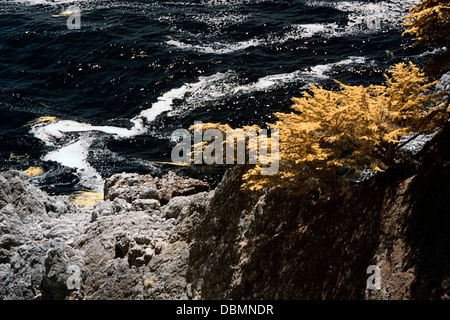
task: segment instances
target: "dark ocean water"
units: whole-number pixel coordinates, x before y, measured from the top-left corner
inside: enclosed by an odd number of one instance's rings
[[[280,111],[289,112],[292,96],[299,96],[310,82],[332,88],[335,79],[348,84],[380,83],[388,67],[395,63],[408,60],[421,64],[424,58],[419,49],[410,47],[410,39],[402,36],[401,18],[415,1],[266,1],[262,0],[106,1],[0,1],[0,170],[16,169],[23,170],[31,166],[42,166],[46,174],[35,179],[35,183],[52,192],[69,192],[83,187],[101,191],[102,178],[124,171],[159,175],[171,169],[183,175],[198,177],[215,184],[223,173],[223,167],[179,167],[157,163],[169,161],[172,147],[171,134],[176,128],[188,128],[195,121],[228,123],[234,126],[257,123],[263,125],[274,120],[273,113]],[[65,23],[71,15],[54,17],[67,9],[71,5],[79,6],[81,19],[80,29],[69,29]],[[42,117],[53,120],[32,124]]]

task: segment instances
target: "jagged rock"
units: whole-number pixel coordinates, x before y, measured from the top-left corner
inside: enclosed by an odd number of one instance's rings
[[[127,211],[131,208],[131,204],[122,198],[118,198],[115,198],[112,203],[113,205],[113,209],[114,213],[122,213]]]
[[[149,248],[146,248],[144,251],[144,257],[145,263],[149,263],[147,262],[153,257],[154,253],[153,249]]]
[[[160,208],[160,203],[158,200],[154,199],[135,199],[132,204],[131,211],[159,211],[161,207]]]
[[[173,197],[180,196],[187,196],[202,192],[209,191],[209,185],[202,181],[190,178],[186,179],[178,176],[175,173],[171,172],[160,178],[149,175],[121,174],[117,174],[106,180],[104,188],[105,200],[113,200],[117,198],[123,199],[130,203],[137,199],[153,199],[157,200],[164,205]],[[130,180],[133,182],[130,184]]]
[[[70,295],[72,290],[80,290],[83,279],[83,272],[82,265],[77,261],[75,261],[69,257],[73,254],[71,249],[66,247],[60,246],[60,247],[50,250],[44,260],[45,272],[42,278],[41,286],[43,299],[64,299]]]
[[[183,209],[187,208],[187,207],[189,203],[189,199],[184,197],[175,197],[171,199],[170,200],[164,209],[164,216],[169,219],[172,218],[177,218]]]
[[[63,298],[62,281],[52,270],[55,268],[50,266],[48,253],[61,247],[68,248],[75,238],[79,236],[82,226],[89,223],[86,214],[71,203],[66,196],[51,196],[29,184],[27,176],[21,172],[11,171],[0,174],[0,237],[1,241],[0,262],[0,270],[10,270],[10,274],[0,283],[0,296],[5,299]],[[69,249],[59,249],[65,251]]]
[[[122,234],[116,236],[115,255],[116,258],[122,258],[126,256],[128,252],[130,244],[130,240],[126,235]]]
[[[134,241],[139,245],[148,245],[152,244],[152,246],[154,245],[154,241],[147,237],[141,235],[137,235],[134,237]]]
[[[92,209],[91,218],[91,222],[92,222],[96,221],[99,216],[108,216],[114,214],[115,211],[112,202],[108,201],[101,201],[97,203],[96,203],[93,210]]]

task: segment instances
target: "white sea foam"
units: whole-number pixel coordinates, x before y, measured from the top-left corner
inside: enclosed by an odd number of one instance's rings
[[[238,86],[233,89],[233,94],[238,94],[249,93],[257,91],[263,91],[272,90],[286,85],[287,84],[299,82],[304,82],[305,84],[304,89],[311,83],[317,83],[318,80],[324,80],[330,78],[326,73],[336,67],[353,64],[357,65],[366,63],[368,61],[363,57],[348,57],[350,58],[334,63],[314,66],[308,70],[299,70],[289,73],[284,73],[266,76],[259,79],[253,83]]]
[[[178,99],[182,100],[184,104],[197,105],[200,103],[214,100],[222,97],[228,93],[226,83],[224,86],[220,86],[225,80],[230,78],[233,73],[230,71],[228,72],[221,72],[208,76],[203,76],[199,77],[197,82],[191,83],[184,83],[181,87],[173,89],[165,93],[157,99],[157,102],[153,103],[151,108],[142,111],[134,120],[137,120],[142,117],[151,122],[158,116],[163,113],[172,110],[174,105],[174,100]]]
[[[222,11],[220,12],[214,11],[210,13],[203,12],[200,14],[193,14],[189,16],[192,19],[197,21],[202,22],[211,26],[215,26],[218,28],[223,28],[228,26],[234,24],[240,23],[248,19],[251,16],[247,14],[240,14],[227,11]]]
[[[174,46],[181,49],[191,51],[204,53],[215,54],[226,54],[247,49],[247,48],[254,47],[261,45],[263,41],[256,39],[251,39],[247,41],[243,41],[231,43],[216,42],[208,43],[191,44],[187,43],[177,40],[172,39],[167,41],[167,44]]]
[[[169,45],[174,46],[181,50],[199,52],[209,54],[227,54],[245,50],[254,47],[267,46],[276,44],[280,45],[290,41],[294,41],[302,39],[307,39],[316,36],[326,37],[326,38],[342,36],[351,32],[354,30],[340,28],[336,23],[313,23],[311,24],[293,24],[282,34],[268,33],[265,38],[253,38],[248,40],[235,42],[224,42],[214,41],[207,43],[198,43],[200,42],[188,43],[184,42],[178,39],[171,39],[165,42]]]
[[[335,36],[339,36],[342,32],[342,31],[336,23],[322,23],[324,24],[316,23],[311,24],[295,24],[291,26],[291,30],[282,38],[282,42],[285,42],[289,40],[295,40],[312,37],[318,34],[323,35]]]
[[[151,108],[142,111],[134,120],[144,118],[148,121],[152,121],[158,116],[167,111],[167,116],[173,116],[178,114],[187,110],[191,111],[212,101],[218,101],[223,98],[261,91],[268,91],[285,86],[287,84],[299,82],[305,83],[305,87],[309,84],[328,79],[329,77],[326,73],[335,68],[347,65],[359,65],[367,63],[367,59],[363,57],[348,57],[348,58],[337,62],[315,66],[306,70],[298,70],[293,72],[268,75],[260,78],[256,82],[244,83],[239,80],[239,76],[234,71],[220,72],[210,76],[200,77],[197,82],[190,83],[186,83],[179,87],[166,92],[153,103]],[[174,111],[174,104],[175,100],[179,100],[180,102]]]
[[[346,65],[368,63],[364,57],[350,57],[339,62],[315,66],[307,70],[299,70],[294,72],[269,75],[259,78],[256,82],[242,83],[234,71],[219,72],[209,76],[202,76],[195,82],[185,84],[164,93],[152,104],[151,108],[144,110],[130,121],[134,124],[130,129],[113,126],[99,126],[68,120],[60,120],[50,123],[39,123],[33,126],[30,132],[37,138],[43,141],[47,146],[55,148],[43,157],[44,161],[52,160],[72,168],[76,168],[81,178],[81,185],[100,192],[103,184],[99,174],[89,163],[87,157],[88,153],[97,133],[109,134],[118,139],[132,137],[146,132],[142,121],[152,122],[164,113],[170,117],[186,111],[192,112],[193,109],[214,101],[218,101],[226,97],[252,93],[253,92],[273,90],[287,84],[301,81],[305,83],[315,83],[328,78],[327,72],[334,68]],[[69,133],[77,133],[76,137],[68,137]],[[180,101],[175,111],[175,100]]]
[[[32,127],[31,132],[35,137],[45,142],[47,146],[55,146],[55,142],[56,140],[64,137],[64,133],[75,132],[92,132],[97,131],[113,135],[118,138],[125,138],[134,136],[140,133],[143,129],[141,124],[135,119],[135,125],[132,129],[110,126],[93,126],[89,124],[68,120],[61,120],[48,124],[38,124]]]
[[[316,1],[310,3],[310,5],[318,5],[319,3],[324,6],[331,6],[344,12],[348,12],[349,21],[347,27],[349,29],[358,28],[369,20],[375,18],[379,18],[383,25],[398,26],[402,21],[402,17],[407,14],[407,9],[420,1],[418,0],[392,0],[388,1],[382,1],[374,3],[373,2],[351,1],[324,2]]]
[[[88,137],[66,145],[48,153],[41,159],[45,161],[55,161],[65,166],[76,169],[80,173],[80,184],[84,187],[97,192],[103,192],[103,180],[100,175],[89,163],[87,159],[91,145],[94,140],[94,137]]]
[[[282,34],[276,33],[270,33],[264,36],[249,39],[244,41],[230,42],[212,41],[207,43],[195,41],[199,37],[191,35],[189,43],[180,39],[172,39],[166,42],[169,45],[174,46],[182,50],[198,52],[209,54],[227,54],[247,49],[253,47],[281,44],[291,41],[310,38],[314,36],[326,37],[326,38],[350,35],[360,32],[364,29],[364,32],[377,32],[378,28],[369,28],[368,25],[375,19],[380,22],[380,27],[384,28],[389,27],[399,27],[403,16],[407,15],[407,9],[418,2],[418,0],[393,0],[374,3],[370,3],[359,1],[337,1],[333,2],[323,1],[305,1],[305,5],[316,7],[321,6],[332,7],[347,13],[348,21],[347,25],[341,26],[334,22],[328,23],[294,24],[287,28]],[[220,5],[225,4],[230,1],[206,1],[211,5]],[[215,24],[214,18],[203,20],[211,24]],[[241,4],[245,4],[245,1],[237,1]]]
[[[60,120],[50,123],[41,123],[34,125],[30,131],[34,136],[44,142],[47,146],[55,148],[44,156],[41,160],[48,161],[55,161],[65,166],[72,168],[76,168],[81,180],[80,184],[84,187],[88,188],[97,192],[101,192],[103,187],[103,181],[98,173],[89,163],[87,158],[91,145],[95,138],[95,133],[98,132],[109,134],[117,138],[126,138],[131,137],[143,132],[142,120],[137,119],[133,119],[134,127],[130,129],[112,126],[94,126],[89,124],[68,120]],[[67,133],[75,133],[79,133],[76,138],[67,138]]]
[[[323,36],[338,36],[340,33],[337,24],[331,23],[329,24],[302,24],[292,25],[286,33],[282,35],[277,35],[272,33],[267,35],[266,39],[260,38],[253,38],[248,40],[235,42],[226,42],[214,41],[207,43],[188,43],[175,39],[171,39],[165,42],[169,45],[174,46],[181,50],[199,52],[209,54],[227,54],[245,50],[249,48],[277,44],[282,44],[289,41],[309,38],[319,34]]]
[[[179,88],[173,89],[167,92],[160,97],[159,97],[157,102],[152,104],[152,108],[144,110],[140,113],[140,117],[144,117],[149,122],[153,121],[156,117],[165,112],[172,110],[173,101],[178,98],[182,97],[189,91],[188,85],[184,85]]]

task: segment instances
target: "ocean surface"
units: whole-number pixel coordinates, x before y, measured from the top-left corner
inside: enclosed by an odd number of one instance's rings
[[[329,88],[335,87],[334,79],[353,85],[380,83],[389,66],[402,61],[411,61],[421,65],[429,53],[411,46],[410,37],[402,37],[401,18],[417,0],[375,1],[238,0],[130,1],[12,1],[0,0],[0,172],[11,169],[24,170],[31,166],[40,166],[46,173],[33,179],[35,184],[52,193],[68,193],[84,188],[101,192],[104,178],[119,172],[134,172],[161,175],[171,170],[183,175],[200,178],[214,185],[219,181],[226,167],[189,166],[181,167],[163,163],[171,161],[171,151],[176,142],[170,138],[174,130],[191,126],[195,121],[228,123],[234,127],[256,123],[262,126],[275,120],[274,112],[290,112],[291,98],[300,95],[311,83]],[[80,20],[67,11],[72,4],[78,7]]]

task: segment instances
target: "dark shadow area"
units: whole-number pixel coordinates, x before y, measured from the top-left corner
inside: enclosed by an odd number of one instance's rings
[[[206,215],[194,232],[196,240],[191,248],[187,280],[201,286],[203,299],[359,299],[363,299],[367,276],[366,271],[378,246],[380,215],[386,190],[392,183],[391,178],[376,179],[383,181],[372,182],[354,186],[337,198],[318,198],[316,193],[299,193],[276,190],[264,196],[260,194],[249,194],[239,190],[240,182],[238,168],[234,172],[235,176],[224,180],[217,190]]]
[[[278,189],[265,193],[248,193],[240,190],[241,178],[246,168],[235,168],[228,171],[216,190],[206,213],[192,233],[193,242],[190,253],[187,281],[202,291],[202,299],[280,299],[285,300],[308,299],[366,299],[367,266],[382,263],[389,266],[386,271],[390,273],[383,289],[370,298],[410,297],[414,299],[435,299],[446,297],[450,286],[450,160],[450,134],[448,128],[444,128],[414,159],[406,164],[401,164],[365,182],[350,185],[336,196],[319,190],[297,192]],[[403,277],[408,274],[414,277],[410,286]]]
[[[450,171],[450,167],[436,169],[418,176],[413,181],[409,190],[412,212],[408,222],[406,233],[406,241],[412,248],[412,255],[407,259],[414,264],[416,269],[416,279],[411,288],[411,297],[414,299],[439,299],[443,293],[442,282],[450,276]]]
[[[414,265],[416,272],[416,278],[411,287],[411,299],[441,299],[449,292],[450,284],[450,169],[448,165],[450,160],[450,132],[446,127],[433,141],[422,156],[423,170],[414,178],[408,191],[411,210],[410,216],[407,222],[405,237],[407,244],[412,247],[411,255],[408,259],[409,264]]]

